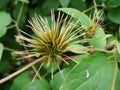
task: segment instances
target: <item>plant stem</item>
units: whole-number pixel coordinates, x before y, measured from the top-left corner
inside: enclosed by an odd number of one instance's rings
[[[97,14],[97,7],[96,0],[93,0],[93,2],[95,10],[95,14]]]
[[[15,52],[15,50],[4,46],[4,50],[7,50],[11,52]]]
[[[117,74],[118,68],[117,61],[115,60],[117,62],[113,62],[115,63],[115,69],[113,78],[111,88],[110,90],[115,90],[115,85]]]
[[[39,79],[41,79],[42,78],[38,72],[38,70],[36,70],[35,66],[32,66],[32,68]]]
[[[39,78],[39,79],[43,79],[42,78],[39,74],[39,72],[43,64],[41,64],[38,69],[39,70],[36,70],[35,74],[36,73],[32,81],[33,83],[35,80],[37,75]],[[34,66],[34,68],[35,68],[35,67]]]
[[[83,13],[86,13],[94,8],[94,6],[91,7],[83,11]]]
[[[114,58],[115,62],[114,61],[115,65],[115,69],[113,78],[111,88],[110,90],[115,90],[115,84],[117,75],[118,69],[118,65],[116,57],[115,53],[116,55],[116,50],[115,48],[113,54]]]
[[[11,74],[8,76],[0,80],[0,84],[1,84],[16,76],[22,72],[26,70],[35,64],[41,61],[42,59],[43,58],[39,59],[38,59],[33,62],[29,64],[17,71],[12,74]]]
[[[19,13],[17,18],[17,22],[18,24],[21,17],[24,4],[23,2],[22,5],[21,5]]]
[[[9,29],[16,27],[16,25],[12,24],[14,25],[12,25],[6,28]]]

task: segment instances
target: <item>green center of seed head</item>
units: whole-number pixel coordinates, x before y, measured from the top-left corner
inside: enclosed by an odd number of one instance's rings
[[[54,45],[52,41],[51,41],[49,42],[48,43],[48,47],[46,49],[48,50],[46,52],[49,56],[50,54],[51,59],[56,59],[58,57],[56,56],[61,56],[63,51],[64,50],[60,49],[60,47],[58,45],[59,43],[54,42]]]

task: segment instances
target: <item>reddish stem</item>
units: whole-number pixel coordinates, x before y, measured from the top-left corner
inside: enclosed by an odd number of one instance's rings
[[[51,60],[51,62],[56,62],[66,60],[70,60],[70,58],[74,58],[80,55],[75,55],[73,56],[64,57],[62,58],[58,58],[58,59],[54,61],[55,60]],[[26,61],[30,62],[30,63],[36,60],[33,59],[31,58],[23,58],[25,56],[21,54],[17,54],[19,57],[24,59]],[[106,50],[111,50],[116,46],[114,45],[110,45],[112,46],[108,46],[107,45]],[[86,53],[91,55],[95,53],[94,49],[93,51],[89,51]],[[48,62],[48,60],[41,60],[41,62]],[[68,57],[69,57],[69,58],[68,59]]]

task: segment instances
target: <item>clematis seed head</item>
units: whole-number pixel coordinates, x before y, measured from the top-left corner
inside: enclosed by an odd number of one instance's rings
[[[47,19],[35,14],[35,16],[31,19],[28,21],[30,25],[28,26],[32,29],[33,35],[28,34],[28,33],[21,30],[21,33],[23,34],[18,34],[20,35],[16,36],[18,40],[24,41],[26,43],[20,43],[27,48],[27,50],[19,52],[20,53],[25,55],[25,58],[45,58],[43,59],[47,61],[47,66],[51,65],[50,64],[50,62],[54,62],[57,61],[58,58],[62,58],[60,59],[65,62],[67,62],[61,57],[65,57],[66,56],[65,52],[66,53],[71,51],[69,47],[72,45],[81,43],[80,42],[80,37],[84,36],[81,32],[82,28],[79,25],[79,20],[73,20],[73,18],[63,14],[62,15],[60,11],[58,14],[57,20],[55,20],[55,15],[53,10],[51,13],[51,24],[49,24]],[[73,48],[72,49],[73,51]]]

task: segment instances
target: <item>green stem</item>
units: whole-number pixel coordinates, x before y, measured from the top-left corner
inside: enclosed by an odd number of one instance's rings
[[[111,51],[100,49],[94,49],[94,51],[99,51],[107,53],[113,53],[113,51]]]
[[[34,78],[35,77],[37,76],[39,79],[43,79],[42,78],[38,72],[40,71],[36,70],[35,66],[32,66],[33,71],[34,69],[35,74]],[[34,81],[34,80],[33,79],[33,81]]]
[[[111,88],[110,90],[115,90],[115,84],[117,75],[118,67],[117,61],[115,60],[114,64],[115,62],[115,69],[113,78]]]
[[[16,25],[12,25],[8,27],[6,28],[9,29],[16,27]]]
[[[17,22],[18,24],[21,17],[24,4],[23,2],[22,4],[18,15]]]
[[[94,6],[91,7],[83,11],[83,13],[86,13],[94,8]]]
[[[15,50],[4,46],[4,50],[10,51],[11,52],[15,52]]]

